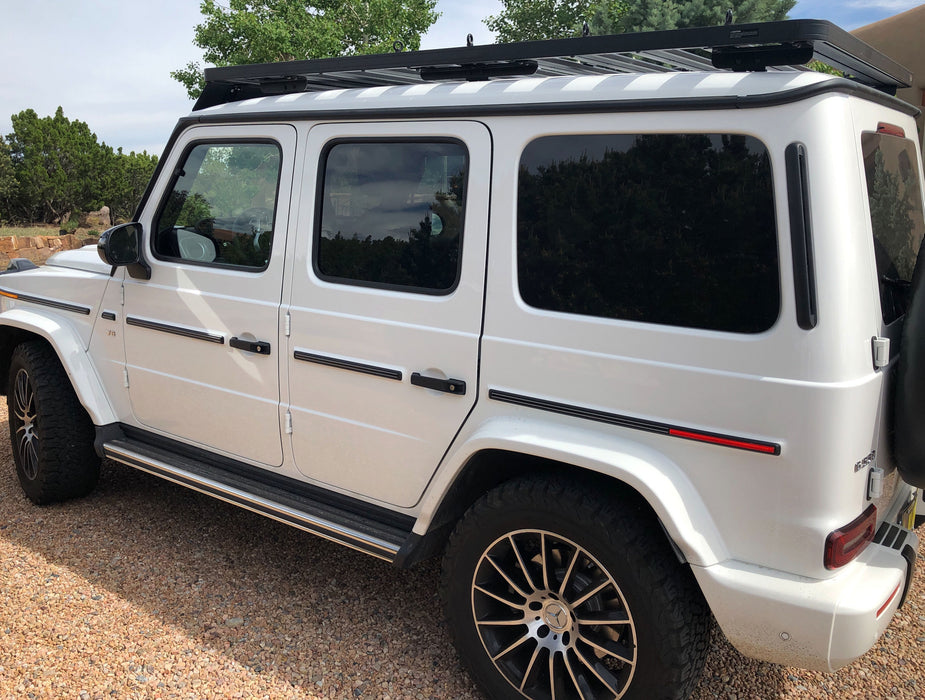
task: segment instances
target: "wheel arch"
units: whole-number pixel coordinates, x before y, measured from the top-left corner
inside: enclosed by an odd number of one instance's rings
[[[473,503],[485,493],[507,481],[526,475],[550,476],[561,475],[583,481],[591,488],[610,493],[615,498],[638,500],[656,517],[676,553],[688,563],[705,566],[729,557],[723,541],[705,505],[693,485],[678,465],[649,447],[631,441],[542,421],[525,422],[521,419],[500,418],[490,420],[448,455],[420,503],[420,514],[411,539],[398,555],[397,564],[407,566],[438,553],[457,521]]]
[[[95,425],[104,425],[116,422],[117,418],[106,395],[97,373],[91,362],[79,337],[70,327],[52,318],[15,308],[0,315],[0,393],[6,395],[10,363],[13,351],[20,343],[38,339],[48,344],[55,353],[64,369],[79,400]]]

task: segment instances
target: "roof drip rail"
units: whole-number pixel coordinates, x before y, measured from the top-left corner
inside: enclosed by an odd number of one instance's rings
[[[194,110],[260,96],[363,87],[419,84],[429,80],[488,80],[529,75],[541,76],[590,75],[700,70],[733,70],[737,71],[792,70],[816,59],[844,72],[847,78],[894,96],[898,88],[911,86],[911,71],[826,20],[791,20],[783,21],[598,36],[585,35],[573,38],[475,46],[470,39],[461,47],[205,69],[206,86]]]

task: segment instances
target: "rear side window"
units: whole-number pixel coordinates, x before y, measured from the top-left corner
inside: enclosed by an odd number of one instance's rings
[[[608,134],[542,137],[528,144],[521,158],[518,191],[518,278],[521,297],[531,306],[554,311],[677,326],[755,334],[773,326],[779,314],[780,300],[777,241],[770,161],[766,147],[754,137],[729,134]]]
[[[883,321],[888,324],[904,315],[908,302],[908,293],[915,264],[925,231],[918,164],[914,143],[907,139],[887,134],[867,132],[861,136],[871,221],[880,291]]]
[[[465,146],[459,142],[414,141],[380,141],[336,142],[328,148],[323,158],[323,184],[320,203],[320,228],[315,247],[315,271],[321,278],[332,282],[432,294],[447,294],[457,286],[462,238],[468,156]]]

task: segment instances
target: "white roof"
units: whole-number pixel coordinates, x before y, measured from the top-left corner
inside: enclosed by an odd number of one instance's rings
[[[414,109],[491,106],[507,106],[608,101],[689,99],[769,95],[806,87],[836,79],[830,76],[810,71],[773,71],[769,72],[684,72],[553,77],[471,82],[443,82],[297,93],[278,96],[268,96],[214,106],[194,112],[193,117],[213,117],[269,113],[370,110]]]

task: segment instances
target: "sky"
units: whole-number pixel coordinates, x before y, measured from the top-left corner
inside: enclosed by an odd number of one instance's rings
[[[144,150],[159,156],[178,118],[193,108],[183,87],[168,74],[192,61],[201,61],[201,51],[192,43],[194,26],[200,22],[199,0],[11,0],[0,0],[0,136],[11,132],[10,116],[31,107],[41,116],[53,115],[59,105],[68,119],[86,122],[101,141],[127,152]],[[476,44],[493,43],[493,36],[482,23],[484,18],[501,10],[501,0],[439,0],[437,10],[443,14],[422,39],[422,49],[464,46],[467,34],[472,32]],[[799,0],[789,17],[827,19],[848,31],[924,4],[923,0]]]

